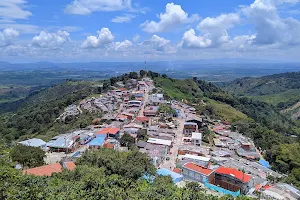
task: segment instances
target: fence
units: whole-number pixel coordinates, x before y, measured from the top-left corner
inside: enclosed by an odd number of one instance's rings
[[[240,190],[236,191],[238,192],[233,192],[217,186],[209,183],[206,181],[204,184],[208,189],[216,191],[226,195],[230,195],[234,197],[236,197],[240,195]]]

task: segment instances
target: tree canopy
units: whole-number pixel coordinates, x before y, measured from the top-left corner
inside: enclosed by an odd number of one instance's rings
[[[27,167],[31,168],[32,167],[36,167],[44,165],[44,158],[46,157],[45,153],[41,148],[37,147],[33,147],[21,145],[17,145],[11,150],[10,155],[13,161],[19,162],[23,167]]]

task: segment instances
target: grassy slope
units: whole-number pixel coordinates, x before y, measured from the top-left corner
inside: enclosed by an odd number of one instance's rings
[[[203,98],[203,92],[202,92],[194,81],[190,79],[180,80],[168,79],[160,77],[155,79],[155,83],[160,87],[163,89],[163,90],[170,98],[180,100],[195,100],[199,102],[192,102],[195,103],[199,103]],[[213,107],[214,110],[219,117],[224,120],[232,122],[235,121],[248,118],[246,115],[227,104],[222,103],[214,100],[205,98],[206,104],[209,106]]]
[[[209,99],[207,103],[213,107],[217,115],[223,120],[231,122],[249,118],[245,114],[237,110],[231,106],[227,104],[223,103],[210,99]]]
[[[180,100],[184,99],[191,100],[195,98],[199,98],[203,96],[203,93],[192,80],[188,79],[182,80],[174,79],[170,79],[160,77],[156,78],[155,77],[155,82],[158,86],[162,88],[164,92],[165,93],[171,98],[173,99]]]

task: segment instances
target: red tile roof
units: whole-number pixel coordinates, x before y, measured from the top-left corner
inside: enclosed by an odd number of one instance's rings
[[[66,162],[64,163],[67,169],[71,171],[74,170],[76,166],[74,162]]]
[[[60,163],[54,163],[56,164],[51,164],[38,167],[25,170],[22,172],[25,174],[39,176],[51,176],[53,172],[54,173],[62,172],[62,165],[61,167]]]
[[[249,181],[251,178],[252,177],[244,173],[243,172],[233,168],[219,167],[215,172],[219,174],[231,175],[232,176],[239,180],[245,182],[243,183],[249,182]]]
[[[262,188],[265,190],[269,189],[270,188],[274,186],[271,185],[266,185]]]
[[[175,169],[173,170],[176,174],[177,173],[181,174],[181,169],[177,168],[173,168]]]
[[[207,169],[199,166],[193,163],[189,162],[189,163],[184,164],[184,167],[188,169],[191,169],[192,170],[208,176],[209,175],[213,172],[213,170]]]
[[[149,120],[149,118],[144,116],[139,116],[134,119],[137,121],[144,122],[148,122]]]
[[[96,134],[111,134],[115,135],[116,133],[120,131],[120,129],[119,128],[111,127],[106,127],[108,128],[104,128],[103,130],[96,132]]]

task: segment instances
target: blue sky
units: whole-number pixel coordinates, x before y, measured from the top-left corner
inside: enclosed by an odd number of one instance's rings
[[[225,1],[217,0],[188,0],[182,1],[146,0],[28,0],[0,0],[0,60],[11,62],[33,62],[42,61],[65,62],[116,61],[168,60],[188,60],[226,58],[262,59],[286,61],[300,61],[299,53],[300,49],[300,0],[229,0]]]

